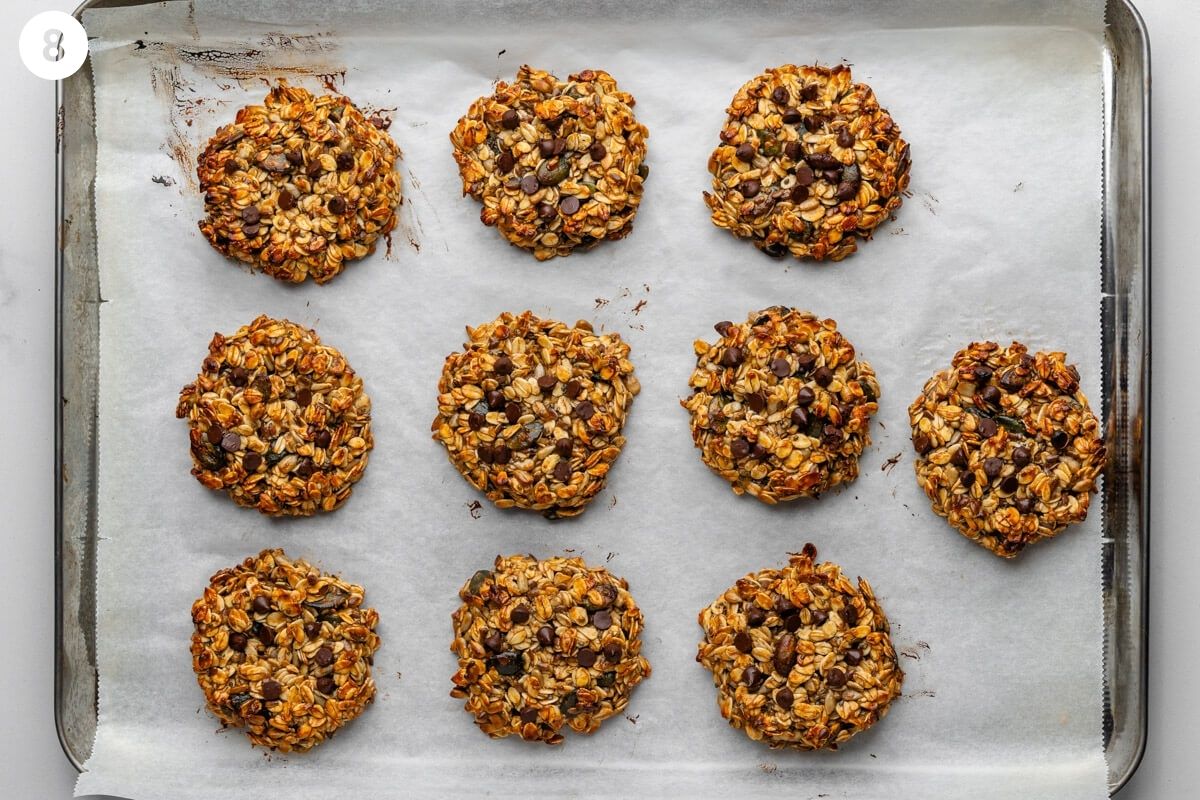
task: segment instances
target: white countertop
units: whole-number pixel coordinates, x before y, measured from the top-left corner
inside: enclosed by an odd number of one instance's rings
[[[39,10],[71,10],[76,2],[7,0],[0,7],[0,186],[5,196],[0,211],[0,537],[0,586],[7,600],[0,616],[0,688],[6,700],[0,723],[0,795],[18,800],[70,798],[76,774],[58,746],[53,719],[54,543],[53,495],[54,347],[54,88],[26,72],[17,55],[16,38],[24,22]],[[1200,539],[1186,503],[1200,481],[1190,469],[1200,437],[1191,416],[1199,393],[1200,285],[1200,224],[1196,224],[1192,182],[1200,172],[1197,37],[1200,33],[1200,4],[1192,0],[1135,0],[1150,30],[1154,85],[1152,135],[1153,175],[1153,382],[1150,733],[1145,760],[1120,800],[1163,800],[1195,796],[1200,786],[1200,759],[1196,758],[1200,695],[1190,684],[1191,665],[1200,660],[1200,646],[1187,627],[1200,609],[1194,570],[1200,566]]]

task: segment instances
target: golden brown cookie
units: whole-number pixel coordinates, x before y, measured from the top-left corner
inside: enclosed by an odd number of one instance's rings
[[[777,306],[751,313],[744,323],[720,322],[715,327],[721,338],[714,343],[696,340],[697,364],[689,382],[693,393],[680,402],[691,415],[692,436],[705,464],[729,481],[735,494],[747,493],[769,504],[805,496],[812,497],[857,478],[859,456],[870,442],[869,421],[877,411],[880,389],[870,364],[856,357],[855,349],[838,330],[833,320],[823,320],[809,312]]]
[[[624,710],[636,685],[651,674],[650,664],[641,655],[642,614],[629,593],[627,582],[600,568],[588,568],[580,558],[552,558],[540,561],[530,556],[497,557],[493,570],[478,570],[459,592],[463,604],[453,615],[454,640],[450,650],[459,658],[451,696],[466,700],[465,709],[475,715],[477,726],[494,739],[516,734],[526,740],[561,744],[564,724],[580,733],[594,733],[604,720]]]
[[[872,231],[898,209],[909,180],[910,150],[888,112],[880,107],[869,85],[853,83],[849,66],[828,67],[787,65],[765,71],[740,88],[727,110],[728,117],[709,161],[713,191],[704,195],[714,224],[752,242],[770,256],[839,261],[857,250],[857,240],[870,238]]]
[[[371,253],[378,238],[394,229],[402,185],[395,165],[401,153],[389,135],[366,118],[345,96],[317,96],[281,81],[260,105],[246,106],[238,111],[234,123],[220,128],[199,157],[197,172],[205,203],[205,218],[198,223],[203,234],[218,251],[287,282],[301,282],[310,276],[319,285],[337,276],[348,262]]]
[[[513,83],[497,82],[493,94],[477,99],[449,136],[464,185],[462,191],[482,203],[481,222],[496,228],[512,244],[531,251],[538,260],[568,255],[577,248],[589,248],[603,240],[621,239],[629,234],[639,205],[648,168],[645,164],[647,129],[633,116],[634,97],[618,89],[615,80],[603,70],[585,70],[562,81],[549,73],[522,65]]]
[[[263,315],[231,335],[215,334],[196,380],[182,388],[175,416],[187,419],[194,477],[207,488],[226,491],[235,503],[271,515],[306,516],[340,507],[365,470],[373,440],[370,425],[371,404],[360,379],[339,351],[322,343],[315,331]]]
[[[834,563],[816,563],[816,550],[810,543],[782,569],[766,569],[741,578],[698,615],[704,634],[696,660],[712,672],[722,716],[754,740],[767,742],[772,748],[834,749],[886,716],[890,704],[900,693],[903,677],[889,633],[888,622],[867,581],[860,578],[856,588]]]
[[[451,462],[470,484],[481,491],[500,508],[516,507],[539,511],[549,518],[577,516],[603,488],[609,471],[625,444],[622,428],[634,396],[641,389],[628,358],[630,349],[617,333],[595,334],[590,324],[581,320],[572,327],[554,320],[544,320],[527,311],[517,316],[506,312],[492,322],[468,329],[464,350],[447,356],[438,388],[438,413],[432,424],[433,437],[444,444]]]
[[[289,560],[281,550],[268,550],[215,574],[191,610],[195,629],[191,641],[193,668],[209,709],[226,726],[244,727],[252,743],[285,752],[307,750],[334,734],[343,725],[358,716],[375,697],[375,685],[371,675],[371,661],[381,642],[375,631],[379,616],[373,608],[363,608],[364,588],[322,573],[303,560]]]
[[[936,512],[961,533],[1000,556],[1014,558],[1026,545],[1053,537],[1070,524],[1086,519],[1090,498],[1107,458],[1100,425],[1080,387],[1077,367],[1066,363],[1064,352],[1028,353],[1025,345],[1015,342],[1005,349],[992,342],[976,342],[955,354],[950,367],[932,376],[909,409],[917,478]]]

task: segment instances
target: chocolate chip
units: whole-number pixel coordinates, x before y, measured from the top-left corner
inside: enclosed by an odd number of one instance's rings
[[[244,368],[239,366],[235,366],[230,371],[229,380],[234,386],[241,387],[245,387],[249,381],[249,371]]]
[[[755,153],[755,146],[749,142],[744,142],[738,146],[735,152],[738,159],[746,163],[753,161]]]
[[[840,201],[847,201],[855,198],[858,191],[858,185],[847,181],[843,181],[837,185],[835,192],[835,198]]]
[[[275,631],[267,625],[262,625],[258,628],[257,637],[263,647],[272,647],[274,644]]]
[[[814,115],[807,117],[804,121],[804,126],[807,131],[812,132],[819,131],[824,123],[824,120],[820,116]]]
[[[983,465],[983,470],[986,476],[990,480],[994,480],[1000,473],[1003,467],[1003,463],[999,458],[989,457],[984,460]]]
[[[507,446],[503,443],[498,443],[493,447],[492,452],[494,461],[496,464],[503,465],[507,464],[511,458],[511,452]]]
[[[975,484],[975,474],[971,471],[965,471],[959,480],[964,487],[969,488]]]
[[[1013,392],[1019,391],[1025,384],[1027,380],[1024,376],[1020,375],[1016,369],[1010,369],[1002,373],[999,379],[999,383],[1006,391]]]
[[[539,153],[544,158],[549,158],[555,154],[555,139],[544,139],[539,142]]]
[[[849,127],[844,127],[839,130],[837,137],[837,142],[840,147],[845,148],[849,148],[853,147],[855,140],[853,134],[850,132]]]
[[[269,599],[264,595],[257,595],[252,602],[252,610],[258,614],[268,614],[271,610],[271,604]]]
[[[515,159],[511,152],[507,151],[502,151],[497,159],[497,168],[501,174],[506,174],[510,172],[515,165]]]
[[[790,100],[790,94],[785,86],[778,86],[772,92],[771,97],[774,102],[779,105],[786,105]]]
[[[1012,454],[1012,458],[1015,465],[1018,469],[1022,468],[1030,463],[1031,459],[1031,453],[1027,448],[1021,446],[1014,448]]]
[[[814,169],[823,170],[835,170],[841,168],[841,162],[835,157],[829,153],[816,152],[807,154],[805,157],[807,164]]]
[[[296,199],[288,189],[281,189],[278,194],[277,199],[277,204],[280,210],[285,211],[290,210],[296,206]]]
[[[741,348],[735,345],[726,349],[721,358],[722,365],[729,367],[735,367],[741,364],[744,359],[744,354]]]
[[[774,602],[774,610],[782,617],[796,612],[796,608],[789,598],[781,595]]]
[[[498,411],[502,410],[506,402],[503,392],[497,389],[487,391],[485,398],[488,409]]]
[[[229,647],[237,652],[243,652],[248,644],[248,640],[246,636],[240,633],[232,633],[229,638]]]
[[[263,699],[268,702],[277,700],[281,697],[282,691],[282,685],[276,681],[270,679],[263,682],[261,691]]]
[[[538,643],[544,647],[552,647],[555,641],[555,633],[553,628],[548,625],[544,625],[537,631],[536,636]]]
[[[612,625],[613,621],[611,612],[605,609],[596,612],[593,616],[592,623],[597,630],[602,631],[609,629]]]
[[[998,430],[998,425],[993,419],[982,417],[977,420],[977,430],[983,438],[990,438],[996,434]]]
[[[332,445],[332,435],[330,431],[325,429],[318,431],[314,437],[314,443],[318,448],[327,449]]]
[[[601,162],[605,157],[607,153],[605,146],[599,142],[595,142],[588,148],[588,154],[591,158],[593,162]]]
[[[302,164],[304,160],[304,156],[302,150],[293,150],[285,153],[286,160],[293,165],[298,165]]]
[[[746,611],[747,624],[753,627],[761,626],[766,621],[766,612],[758,606],[752,606]]]
[[[505,416],[509,423],[515,423],[521,418],[521,407],[518,403],[510,401],[504,407]]]
[[[757,413],[765,410],[767,403],[766,397],[761,391],[747,396],[746,403],[752,411]]]
[[[538,719],[538,710],[532,707],[528,707],[520,711],[520,719],[523,724],[534,724]]]
[[[849,666],[857,666],[862,661],[862,655],[860,651],[856,649],[849,649],[844,655],[844,659]]]
[[[804,408],[800,407],[796,407],[792,412],[790,416],[790,423],[800,429],[805,429],[808,424],[808,415]]]
[[[965,467],[969,465],[969,459],[965,445],[961,445],[953,451],[951,458],[951,463],[959,467]]]
[[[297,475],[303,478],[308,478],[317,470],[314,464],[311,460],[303,460],[298,466],[295,471]]]
[[[1019,480],[1016,475],[1010,475],[1001,482],[1000,490],[1006,493],[1015,493],[1019,487]]]
[[[536,206],[537,213],[540,219],[547,220],[554,218],[557,214],[555,206],[547,202],[541,202]]]
[[[573,441],[569,436],[560,438],[555,441],[554,448],[555,453],[562,459],[567,459],[571,456],[573,448]],[[565,463],[561,461],[559,463]]]
[[[504,636],[498,631],[493,630],[483,637],[482,643],[484,648],[488,651],[494,653],[498,653],[503,649],[504,643]]]
[[[1061,450],[1068,446],[1070,439],[1069,435],[1065,431],[1057,430],[1051,436],[1051,443],[1054,448]]]
[[[523,661],[520,653],[513,651],[510,651],[498,654],[488,660],[489,666],[495,669],[500,675],[507,676],[513,676],[521,673],[523,669]]]
[[[536,176],[531,173],[524,176],[520,179],[520,187],[526,194],[530,195],[534,194],[539,190],[540,185]]]
[[[800,614],[796,613],[789,615],[783,619],[784,628],[790,632],[794,632],[800,628],[803,624]]]
[[[355,159],[353,155],[346,152],[342,152],[337,155],[335,160],[338,171],[346,171],[352,169],[355,165]]]
[[[823,428],[822,432],[824,441],[828,444],[835,444],[841,442],[843,437],[843,433],[842,429],[835,425],[831,424],[826,424]]]
[[[588,668],[592,667],[595,663],[597,659],[597,652],[588,648],[581,648],[576,655],[577,662],[581,667]]]
[[[579,418],[585,421],[589,420],[595,415],[595,409],[593,405],[590,401],[585,400],[577,405],[574,410],[574,414]]]
[[[795,124],[801,122],[803,118],[802,114],[798,108],[791,107],[785,110],[782,114],[782,121],[786,124]],[[788,156],[794,159],[797,156]]]
[[[786,686],[777,690],[774,697],[777,704],[781,707],[789,710],[794,701],[794,693]]]
[[[757,690],[765,680],[766,675],[759,670],[754,666],[750,666],[745,669],[743,673],[743,682],[753,691]]]
[[[815,609],[810,612],[813,625],[818,627],[824,625],[828,618],[828,613],[823,610]]]
[[[316,652],[314,657],[318,666],[322,667],[326,667],[332,664],[334,660],[334,655],[332,649],[327,646],[321,646]]]
[[[608,641],[602,648],[602,655],[610,662],[615,662],[619,660],[623,654],[623,648],[621,643],[617,641]]]
[[[310,405],[313,398],[311,390],[307,388],[302,388],[297,393],[295,399],[297,404],[302,408]]]
[[[815,394],[809,387],[805,386],[799,389],[797,393],[796,400],[797,404],[801,406],[809,406],[815,399]]]
[[[578,198],[571,196],[563,198],[560,202],[560,207],[564,215],[574,215],[580,209],[580,202]]]
[[[1019,513],[1024,514],[1028,514],[1033,511],[1035,504],[1035,500],[1031,497],[1018,498],[1015,504]]]
[[[560,460],[556,464],[553,470],[553,477],[557,480],[564,483],[568,482],[571,474],[571,469],[569,463],[564,460]]]
[[[994,385],[990,384],[981,389],[980,396],[984,402],[993,405],[999,405],[1002,396],[1000,390]]]
[[[744,459],[750,454],[752,447],[747,439],[739,437],[732,442],[730,446],[731,456],[736,459]]]
[[[334,678],[329,675],[318,677],[316,684],[316,689],[320,694],[331,695],[336,691],[336,683]]]
[[[305,633],[308,638],[315,638],[320,634],[321,628],[321,623],[314,621],[305,623],[303,627]]]
[[[261,217],[261,213],[258,207],[254,205],[249,205],[241,211],[241,218],[244,223],[251,224],[258,223]]]
[[[496,374],[503,375],[507,375],[511,373],[513,369],[513,363],[511,359],[508,355],[501,355],[495,359],[493,367]],[[489,406],[493,405],[489,400]]]
[[[501,118],[501,124],[504,129],[508,130],[512,130],[518,127],[519,121],[519,115],[515,110],[509,109],[504,112]]]
[[[833,379],[832,371],[826,366],[820,366],[813,374],[813,378],[816,383],[823,388],[829,386]]]
[[[580,395],[583,390],[581,382],[575,379],[570,379],[565,386],[565,394],[570,399],[575,399]]]
[[[858,619],[858,613],[855,607],[851,604],[848,601],[839,612],[843,620],[848,626],[853,627],[857,625]]]
[[[797,165],[794,171],[794,175],[798,186],[807,187],[815,182],[815,175],[812,169],[805,163]]]
[[[803,202],[809,197],[809,191],[807,187],[798,185],[793,187],[788,195],[788,199],[792,202],[798,204]]]
[[[745,198],[749,199],[758,195],[761,189],[761,184],[757,180],[749,179],[739,184],[739,189]]]
[[[240,168],[235,157],[230,159],[226,161],[223,168],[226,174],[232,175],[239,171]]]
[[[731,321],[726,320],[719,322],[714,325],[714,329],[723,337],[728,335],[729,332],[734,326]]]
[[[827,684],[833,688],[839,688],[845,685],[847,681],[847,677],[844,671],[839,668],[835,667],[829,670],[825,676]]]
[[[224,435],[224,431],[219,426],[213,425],[206,430],[205,437],[210,444],[216,445],[221,443]]]
[[[330,213],[337,215],[342,214],[346,209],[346,202],[341,196],[333,196],[328,202],[327,207]]]
[[[323,170],[321,165],[319,159],[314,159],[308,163],[305,169],[305,173],[309,178],[314,178],[320,174]]]
[[[262,456],[255,452],[249,452],[243,459],[243,466],[247,473],[252,473],[256,471],[263,462]]]

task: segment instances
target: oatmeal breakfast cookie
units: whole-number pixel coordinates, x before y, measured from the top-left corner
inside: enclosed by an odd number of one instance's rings
[[[589,322],[579,320],[572,328],[559,321],[543,320],[527,311],[517,316],[506,312],[494,321],[468,329],[464,350],[447,356],[438,387],[438,413],[432,424],[433,438],[443,443],[455,468],[500,508],[516,507],[540,511],[548,518],[577,516],[604,487],[607,475],[626,441],[621,431],[634,395],[641,389],[628,357],[630,349],[617,333],[595,334]]]
[[[394,141],[346,98],[328,95],[318,97],[282,81],[268,93],[263,105],[246,106],[238,111],[234,123],[220,128],[199,157],[197,172],[205,204],[205,216],[198,227],[217,250],[279,279],[299,283],[311,276],[318,285],[336,277],[350,260],[362,258],[373,251],[377,238],[393,230],[401,197],[400,177],[395,168],[400,152]]]
[[[207,488],[225,490],[238,505],[255,508],[267,515],[306,516],[340,507],[363,474],[374,441],[370,428],[371,404],[360,379],[339,351],[322,343],[315,331],[262,315],[232,335],[214,334],[197,380],[182,388],[175,416],[187,419],[194,476]]]
[[[869,420],[877,411],[880,389],[870,364],[855,357],[855,350],[830,319],[823,320],[809,312],[776,306],[750,314],[745,323],[719,322],[715,327],[721,338],[713,344],[698,339],[693,345],[699,360],[689,382],[693,393],[680,402],[691,415],[692,436],[705,464],[731,483],[734,493],[747,493],[769,504],[805,496],[813,497],[858,477],[858,458],[869,443]]]
[[[191,608],[195,630],[191,640],[193,668],[210,710],[227,726],[244,727],[253,744],[283,751],[305,751],[334,734],[341,726],[360,715],[376,694],[370,666],[381,641],[375,632],[379,616],[373,608],[363,608],[364,588],[325,574],[302,560],[289,560],[281,549],[265,550],[236,566],[218,571]]]
[[[721,143],[709,158],[713,192],[704,194],[714,224],[751,241],[768,255],[839,261],[857,250],[857,238],[869,239],[872,231],[902,204],[902,194],[909,182],[910,150],[888,112],[880,107],[869,85],[852,83],[850,67],[842,65],[831,67],[785,65],[765,72],[741,86],[727,110],[728,118],[720,134]]]
[[[1077,367],[1067,364],[1063,352],[1040,352],[1030,355],[1025,345],[1014,341],[1007,349],[991,342],[976,343],[954,354],[950,368],[933,375],[909,409],[918,482],[931,500],[933,510],[967,537],[1005,558],[1015,557],[1026,545],[1055,536],[1067,525],[1085,519],[1091,494],[1107,459],[1100,425],[1080,388]]]
[[[628,591],[628,583],[602,568],[590,568],[579,558],[536,559],[531,556],[496,557],[494,570],[478,570],[459,592],[463,604],[452,616],[454,639],[450,649],[459,659],[450,696],[466,700],[465,709],[475,715],[477,725],[493,739],[516,734],[525,740],[561,744],[564,724],[580,733],[594,733],[605,719],[623,711],[635,686],[652,673],[649,663],[640,655],[643,616]]]
[[[532,251],[537,260],[569,255],[576,247],[590,248],[600,241],[620,239],[629,234],[641,197],[648,168],[645,164],[647,129],[633,116],[634,97],[618,89],[615,80],[603,70],[583,70],[563,82],[551,74],[525,65],[519,69],[514,83],[498,82],[492,95],[478,98],[449,135],[463,182],[463,192],[482,203],[481,222],[496,227],[510,243]]]
[[[859,577],[857,589],[832,562],[815,563],[816,549],[810,543],[782,569],[767,569],[741,578],[698,615],[704,634],[696,660],[712,672],[721,714],[735,728],[742,729],[751,739],[767,742],[772,748],[834,749],[884,717],[891,702],[899,696],[903,677],[889,634],[889,624],[867,581]]]

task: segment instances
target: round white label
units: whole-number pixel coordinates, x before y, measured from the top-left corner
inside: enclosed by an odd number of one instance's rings
[[[61,11],[45,11],[34,16],[24,25],[19,38],[19,50],[22,61],[33,74],[46,80],[61,80],[75,73],[82,65],[88,54],[88,41],[85,29],[73,16]]]

